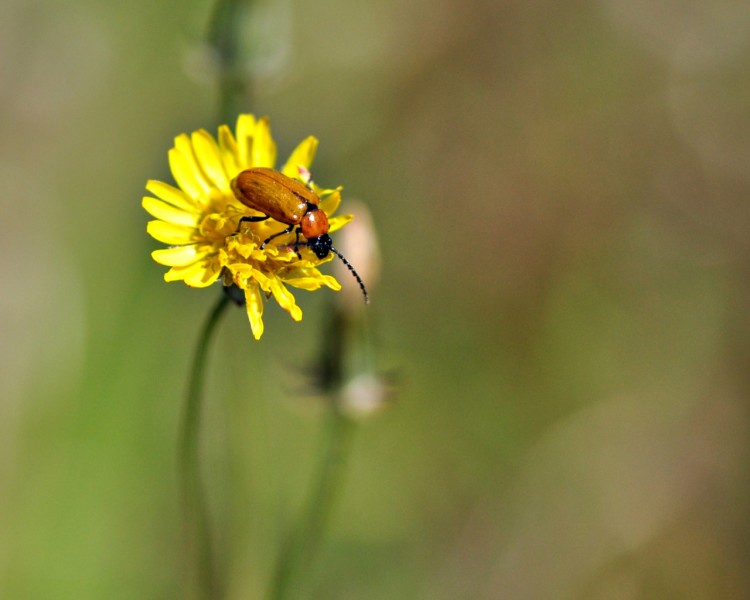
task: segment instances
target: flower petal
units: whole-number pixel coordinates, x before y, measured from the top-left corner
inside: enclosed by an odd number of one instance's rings
[[[293,294],[277,279],[271,281],[271,290],[278,304],[285,310],[286,310],[295,321],[300,321],[302,318],[302,312],[296,303]]]
[[[263,167],[274,168],[276,161],[277,152],[276,145],[271,136],[270,129],[270,125],[268,117],[264,117],[257,122],[253,138],[251,162],[251,166],[256,167]]]
[[[340,188],[339,188],[323,198],[320,203],[320,209],[324,211],[329,218],[337,210],[339,205],[341,201],[341,197]]]
[[[188,212],[177,208],[161,200],[147,196],[142,198],[142,205],[144,209],[156,218],[173,224],[189,226],[195,227],[198,222],[198,215],[193,212]]]
[[[332,276],[319,274],[319,276],[315,277],[310,276],[306,277],[284,278],[284,283],[293,287],[313,291],[319,289],[324,286],[336,291],[341,290],[341,284]]]
[[[219,127],[218,139],[219,141],[219,150],[224,169],[228,177],[233,178],[242,170],[239,166],[239,152],[237,144],[231,131],[225,124]]]
[[[214,283],[221,272],[221,268],[215,257],[209,257],[201,261],[185,266],[177,266],[172,268],[165,274],[164,279],[168,282],[182,280],[189,286],[201,288],[206,287]]]
[[[246,310],[253,334],[256,340],[260,339],[264,330],[264,326],[262,318],[263,310],[263,298],[257,283],[253,283],[245,289],[245,296]]]
[[[193,148],[198,161],[202,169],[215,185],[218,188],[224,192],[230,192],[229,180],[225,171],[218,145],[212,135],[202,129],[193,133],[191,137]]]
[[[196,244],[188,244],[169,248],[156,250],[152,252],[152,258],[158,263],[162,265],[171,267],[178,266],[185,266],[193,263],[203,258],[209,253],[210,247]]]
[[[185,283],[190,286],[200,288],[207,287],[213,284],[217,280],[221,273],[221,267],[215,257],[210,257],[205,260],[197,264],[202,266],[203,268],[194,272],[191,276],[185,278]]]
[[[178,208],[189,211],[195,211],[197,206],[187,194],[181,190],[161,181],[149,180],[145,188],[159,198]]]
[[[195,232],[195,228],[169,223],[160,220],[148,221],[147,228],[148,234],[158,241],[162,242],[169,245],[181,245],[195,242],[194,236]]]
[[[238,152],[238,158],[240,170],[253,166],[251,163],[253,140],[256,126],[256,122],[254,116],[250,114],[241,114],[238,118],[236,127]]]
[[[334,232],[353,220],[353,215],[349,214],[334,217],[329,220],[329,232]]]
[[[196,174],[196,178],[200,180],[205,189],[210,189],[210,182],[198,161],[196,156],[191,137],[186,134],[181,134],[175,137],[174,144],[174,148],[183,154],[190,163]]]
[[[298,167],[302,166],[309,169],[315,157],[318,145],[318,140],[313,136],[309,136],[296,147],[283,167],[282,172],[290,178],[300,179],[300,175]]]
[[[170,168],[173,176],[179,187],[183,190],[194,200],[200,205],[204,204],[203,197],[207,189],[205,183],[202,179],[202,174],[198,173],[196,167],[191,160],[175,148],[171,148],[168,153]]]

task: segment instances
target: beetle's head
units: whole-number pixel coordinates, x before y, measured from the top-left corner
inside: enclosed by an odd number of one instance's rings
[[[331,250],[332,246],[332,240],[328,234],[324,234],[322,235],[308,240],[307,244],[319,259],[327,257]]]
[[[317,237],[309,238],[304,245],[308,246],[315,254],[320,259],[326,258],[332,252],[339,258],[350,271],[358,283],[362,291],[364,297],[365,303],[369,303],[369,299],[366,288],[362,280],[354,268],[349,262],[337,249],[332,246],[332,240],[328,234],[324,234]]]

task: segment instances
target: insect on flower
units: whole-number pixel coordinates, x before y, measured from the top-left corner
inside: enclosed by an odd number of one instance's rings
[[[156,262],[170,268],[163,276],[167,282],[182,281],[192,288],[206,288],[219,281],[226,287],[234,286],[243,292],[248,319],[255,339],[261,339],[264,330],[263,315],[265,302],[272,298],[296,321],[302,320],[302,311],[289,288],[310,291],[326,288],[336,291],[342,288],[336,278],[319,271],[319,263],[337,252],[327,235],[348,224],[353,215],[334,215],[341,201],[340,189],[323,189],[310,183],[309,168],[315,156],[319,140],[310,135],[300,142],[285,161],[277,164],[277,151],[267,116],[259,119],[251,114],[241,114],[233,132],[228,125],[220,125],[217,138],[202,129],[177,136],[167,156],[175,185],[149,179],[146,187],[152,195],[143,197],[142,206],[155,218],[146,225],[149,235],[169,247],[153,250],[152,256]],[[271,243],[277,233],[285,230],[290,234],[299,227],[292,244]],[[366,293],[360,277],[355,274],[365,297]],[[305,259],[299,252],[305,246]]]
[[[284,230],[269,236],[261,246],[262,250],[274,238],[295,232],[294,250],[299,257],[299,246],[308,246],[320,260],[325,258],[332,252],[345,264],[357,281],[362,291],[366,304],[370,301],[364,283],[352,265],[333,245],[329,234],[329,223],[325,212],[319,209],[320,198],[314,190],[274,169],[262,167],[245,169],[232,180],[231,187],[235,196],[242,204],[263,214],[263,216],[243,216],[239,222],[259,222],[270,218],[289,226]],[[309,181],[309,172],[304,168],[300,168],[300,174]],[[300,243],[300,234],[306,238],[305,242]]]

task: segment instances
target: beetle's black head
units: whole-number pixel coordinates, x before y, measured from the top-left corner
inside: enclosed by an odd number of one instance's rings
[[[332,246],[332,240],[328,234],[324,234],[324,235],[308,240],[308,245],[319,259],[327,257],[331,250]]]
[[[307,239],[304,245],[312,249],[318,258],[322,259],[328,256],[332,252],[340,259],[351,272],[361,288],[364,298],[366,304],[370,302],[365,285],[359,275],[354,268],[349,262],[337,249],[332,246],[332,241],[328,233],[317,237]]]

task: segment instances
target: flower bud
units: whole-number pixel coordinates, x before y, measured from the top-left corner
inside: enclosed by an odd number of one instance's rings
[[[383,410],[391,404],[392,398],[394,392],[392,383],[386,376],[370,373],[362,373],[349,381],[344,387],[340,396],[340,409],[349,417],[355,419],[363,419],[371,416]]]
[[[360,277],[365,284],[371,296],[379,278],[380,268],[380,256],[377,238],[372,218],[367,206],[362,201],[348,199],[346,203],[346,210],[354,215],[354,220],[345,227],[335,233],[336,239],[336,247],[356,269]],[[360,309],[364,306],[361,292],[357,286],[344,286],[337,296],[347,312]],[[346,266],[340,261],[335,261],[334,268],[337,279],[344,281],[351,277]]]

